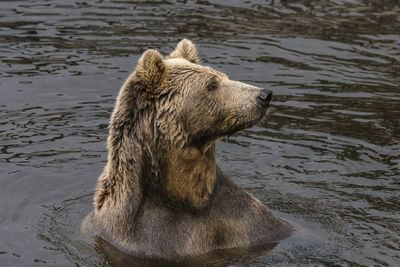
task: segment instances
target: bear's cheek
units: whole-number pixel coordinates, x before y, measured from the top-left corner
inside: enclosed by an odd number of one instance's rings
[[[221,105],[210,105],[210,100],[205,100],[204,104],[187,105],[180,113],[180,119],[185,127],[185,129],[194,129],[189,132],[195,131],[200,128],[205,128],[209,129],[211,125],[218,126],[218,123],[223,120],[227,112],[220,112]]]

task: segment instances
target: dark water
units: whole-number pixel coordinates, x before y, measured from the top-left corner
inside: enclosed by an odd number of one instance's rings
[[[111,1],[0,1],[0,266],[85,266],[117,264],[120,260],[108,257],[79,235],[80,222],[90,209],[95,183],[106,161],[107,124],[119,87],[134,67],[140,54],[147,48],[155,48],[167,55],[181,38],[189,38],[197,44],[203,63],[229,74],[231,78],[274,90],[274,98],[269,116],[257,126],[239,133],[227,140],[219,142],[217,148],[218,163],[234,180],[259,198],[279,216],[289,220],[303,231],[280,243],[265,256],[199,261],[209,265],[262,266],[269,264],[292,266],[400,266],[400,4],[396,1],[215,1],[143,2],[119,0]]]

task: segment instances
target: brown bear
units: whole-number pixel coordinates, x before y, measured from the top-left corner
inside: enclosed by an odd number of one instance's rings
[[[128,78],[120,90],[111,119],[108,142],[108,162],[98,181],[94,200],[96,209],[85,219],[94,227],[96,233],[117,248],[135,257],[170,259],[205,254],[218,249],[245,248],[275,242],[288,236],[292,229],[290,224],[274,216],[260,201],[238,186],[216,165],[215,143],[219,139],[255,124],[265,115],[272,95],[270,91],[232,80],[225,74],[200,64],[196,49],[193,43],[184,38],[166,59],[156,50],[147,50],[141,57],[135,70]]]

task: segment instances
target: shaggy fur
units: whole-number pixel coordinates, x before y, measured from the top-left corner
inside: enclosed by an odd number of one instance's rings
[[[98,181],[95,196],[95,210],[87,218],[99,235],[121,250],[135,256],[167,259],[204,254],[216,249],[252,246],[276,241],[288,235],[292,229],[288,223],[273,216],[262,203],[240,188],[217,167],[215,159],[215,142],[222,137],[253,125],[263,117],[267,108],[256,101],[261,89],[230,80],[225,74],[200,65],[195,46],[189,40],[182,40],[177,47],[165,60],[156,50],[147,50],[141,57],[135,70],[128,78],[120,90],[111,119],[108,143],[108,162]]]

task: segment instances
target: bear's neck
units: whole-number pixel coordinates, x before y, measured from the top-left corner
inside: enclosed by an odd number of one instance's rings
[[[208,147],[206,151],[203,151],[196,146],[189,145],[182,148],[179,152],[175,151],[166,157],[166,167],[165,172],[164,187],[168,197],[172,202],[172,203],[189,209],[193,211],[200,211],[207,207],[211,202],[216,180],[215,143]]]

